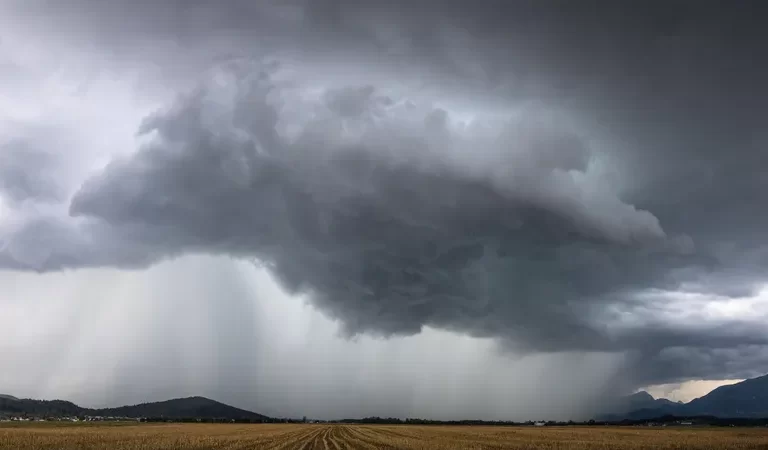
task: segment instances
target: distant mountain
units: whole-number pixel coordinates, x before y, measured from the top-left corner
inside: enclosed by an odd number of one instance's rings
[[[253,412],[237,408],[203,397],[196,396],[187,398],[174,399],[160,402],[146,403],[135,405],[93,410],[94,415],[132,417],[163,417],[175,419],[184,418],[216,418],[239,419],[266,419],[267,417]]]
[[[0,394],[0,399],[16,400],[20,400],[19,399],[13,396],[5,394]]]
[[[601,414],[598,418],[601,420],[620,420],[628,417],[634,413],[640,411],[655,411],[671,411],[682,405],[663,398],[656,399],[645,391],[641,391],[634,394],[620,398],[610,407],[608,412]]]
[[[768,417],[768,374],[760,377],[746,380],[736,384],[718,387],[705,396],[693,400],[685,405],[686,410],[697,415],[711,415],[723,417]]]
[[[665,399],[654,399],[649,394],[642,392],[625,398],[624,402],[619,402],[623,409],[614,409],[609,413],[597,417],[602,420],[620,420],[624,419],[641,420],[656,418],[667,415],[682,416],[710,416],[726,418],[768,418],[768,374],[757,378],[749,379],[739,383],[720,387],[703,396],[686,403],[675,403]]]
[[[24,414],[35,415],[52,415],[56,416],[69,415],[77,415],[84,409],[70,402],[59,400],[39,400],[10,398],[11,396],[0,398],[0,413]]]
[[[633,410],[647,408],[661,408],[673,406],[680,404],[664,398],[656,399],[647,392],[645,391],[641,391],[625,398],[625,404],[629,410]]]
[[[253,412],[237,408],[203,397],[192,397],[113,408],[94,409],[81,407],[71,402],[59,400],[44,400],[20,399],[10,396],[1,396],[0,401],[0,414],[23,414],[37,416],[103,416],[126,417],[146,417],[175,419],[190,418],[213,419],[258,420],[268,419],[267,417]]]

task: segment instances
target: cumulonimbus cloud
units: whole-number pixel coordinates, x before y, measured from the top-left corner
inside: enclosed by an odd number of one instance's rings
[[[640,329],[606,328],[595,308],[630,301],[631,293],[651,288],[676,289],[684,280],[672,276],[680,268],[705,267],[706,262],[675,238],[667,235],[654,215],[626,203],[610,191],[594,189],[591,182],[594,152],[562,113],[544,108],[525,110],[498,121],[462,123],[448,111],[377,93],[375,86],[354,86],[327,90],[321,95],[307,96],[302,85],[277,82],[274,66],[267,70],[251,65],[249,70],[217,71],[210,82],[146,119],[140,130],[146,142],[134,155],[111,162],[102,173],[87,181],[72,199],[69,213],[82,223],[70,229],[78,241],[56,233],[55,223],[27,229],[54,236],[44,250],[30,258],[16,257],[16,268],[34,261],[36,271],[88,265],[142,266],[173,255],[195,252],[225,253],[265,263],[289,291],[309,293],[322,310],[338,319],[348,333],[411,334],[428,325],[499,338],[524,351],[660,351],[672,344],[693,345],[713,329],[671,330],[648,327],[644,330],[670,339],[652,339]],[[727,347],[743,344],[738,335]],[[25,248],[36,249],[31,239]]]
[[[443,72],[438,87],[462,86],[462,96],[499,91],[517,107],[517,99],[540,99],[487,118],[425,101],[373,80],[324,86],[284,74],[280,66],[246,63],[215,71],[207,82],[146,119],[139,130],[145,143],[134,154],[117,159],[81,187],[70,204],[71,219],[42,218],[3,238],[0,265],[6,268],[44,270],[103,265],[142,267],[179,254],[200,252],[232,255],[265,263],[289,291],[309,293],[317,306],[340,321],[347,333],[411,334],[426,325],[496,338],[525,351],[628,351],[638,354],[634,375],[644,383],[699,376],[742,376],[767,368],[766,336],[755,321],[714,319],[692,327],[649,314],[645,321],[623,321],[640,303],[654,311],[659,305],[638,300],[643,293],[676,290],[750,296],[761,283],[766,260],[762,242],[768,218],[759,208],[760,156],[746,144],[755,124],[752,73],[745,70],[728,89],[717,90],[719,76],[747,61],[728,54],[723,64],[706,71],[709,56],[742,38],[728,35],[702,50],[692,37],[706,37],[715,16],[675,12],[655,30],[644,29],[656,16],[606,8],[609,38],[588,13],[566,18],[546,7],[518,8],[517,15],[541,26],[513,28],[499,21],[501,1],[473,9],[451,1],[439,20],[396,20],[404,40],[389,41],[380,21],[369,10],[337,0],[321,7],[300,6],[301,15],[279,16],[306,25],[306,31],[285,38],[288,45],[349,41],[350,54],[383,46],[407,62],[423,61],[423,73]],[[606,166],[617,160],[620,183],[605,180]],[[725,367],[734,355],[747,355],[735,373]],[[596,143],[591,125],[613,138]],[[538,29],[554,29],[559,39],[539,34]],[[413,17],[424,18],[428,8],[415,8]],[[236,28],[245,22],[221,13]],[[148,34],[161,33],[161,27],[149,23]],[[686,66],[702,69],[689,77]]]

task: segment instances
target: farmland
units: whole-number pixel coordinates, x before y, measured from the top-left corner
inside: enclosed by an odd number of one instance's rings
[[[28,424],[0,424],[0,450],[77,449],[149,450],[154,449],[276,449],[333,450],[354,449],[626,449],[768,449],[768,428],[676,428],[562,427],[418,426],[352,425],[313,424],[309,425],[287,424],[259,424],[249,425],[227,424],[65,424],[32,423]]]

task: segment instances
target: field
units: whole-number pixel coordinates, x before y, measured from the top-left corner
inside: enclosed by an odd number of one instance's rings
[[[644,428],[592,427],[486,427],[347,425],[303,425],[269,424],[244,425],[228,424],[78,424],[31,423],[27,424],[0,424],[0,450],[77,449],[151,450],[156,449],[305,449],[339,450],[344,449],[697,449],[768,449],[768,428]]]

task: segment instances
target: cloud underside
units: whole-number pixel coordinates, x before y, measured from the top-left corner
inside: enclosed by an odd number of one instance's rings
[[[488,34],[445,32],[441,41],[419,40],[411,22],[399,23],[399,31],[412,38],[407,46],[376,34],[376,43],[414,56],[431,55],[424,64],[466,80],[466,91],[508,92],[513,106],[503,117],[475,116],[364,81],[319,89],[306,79],[291,79],[282,65],[242,62],[218,67],[202,85],[145,119],[139,130],[142,143],[134,154],[117,159],[81,186],[69,205],[69,217],[39,216],[3,241],[0,267],[44,271],[93,266],[145,267],[164,259],[190,253],[226,254],[265,265],[289,292],[308,294],[316,306],[339,322],[347,334],[414,335],[426,325],[500,340],[512,350],[527,352],[601,351],[630,353],[632,383],[657,383],[700,377],[746,377],[768,370],[768,338],[759,315],[754,319],[676,319],[666,316],[670,293],[730,298],[756,294],[768,257],[763,244],[768,223],[757,188],[765,186],[765,166],[757,149],[765,141],[745,137],[755,130],[753,76],[737,71],[727,89],[715,88],[726,67],[741,69],[745,62],[729,52],[722,65],[691,78],[676,56],[699,68],[712,56],[692,40],[715,25],[707,18],[682,16],[656,22],[651,47],[639,29],[615,30],[617,47],[637,57],[628,62],[617,49],[604,48],[606,57],[586,55],[540,36],[540,60],[515,46],[517,59],[531,61],[536,85],[506,86],[514,69],[493,58],[503,47]],[[577,41],[599,47],[600,32],[589,33],[580,15],[572,25],[583,32]],[[307,7],[303,19],[317,25],[341,20]],[[488,46],[489,52],[440,53],[450,40],[457,47]],[[12,198],[39,192],[27,177],[20,179]],[[489,14],[475,11],[461,29],[483,29],[469,19],[490,20]],[[459,21],[458,5],[450,4],[445,13]],[[641,67],[648,75],[640,79],[629,69]],[[611,140],[594,139],[607,129]],[[345,19],[365,23],[366,15]]]

